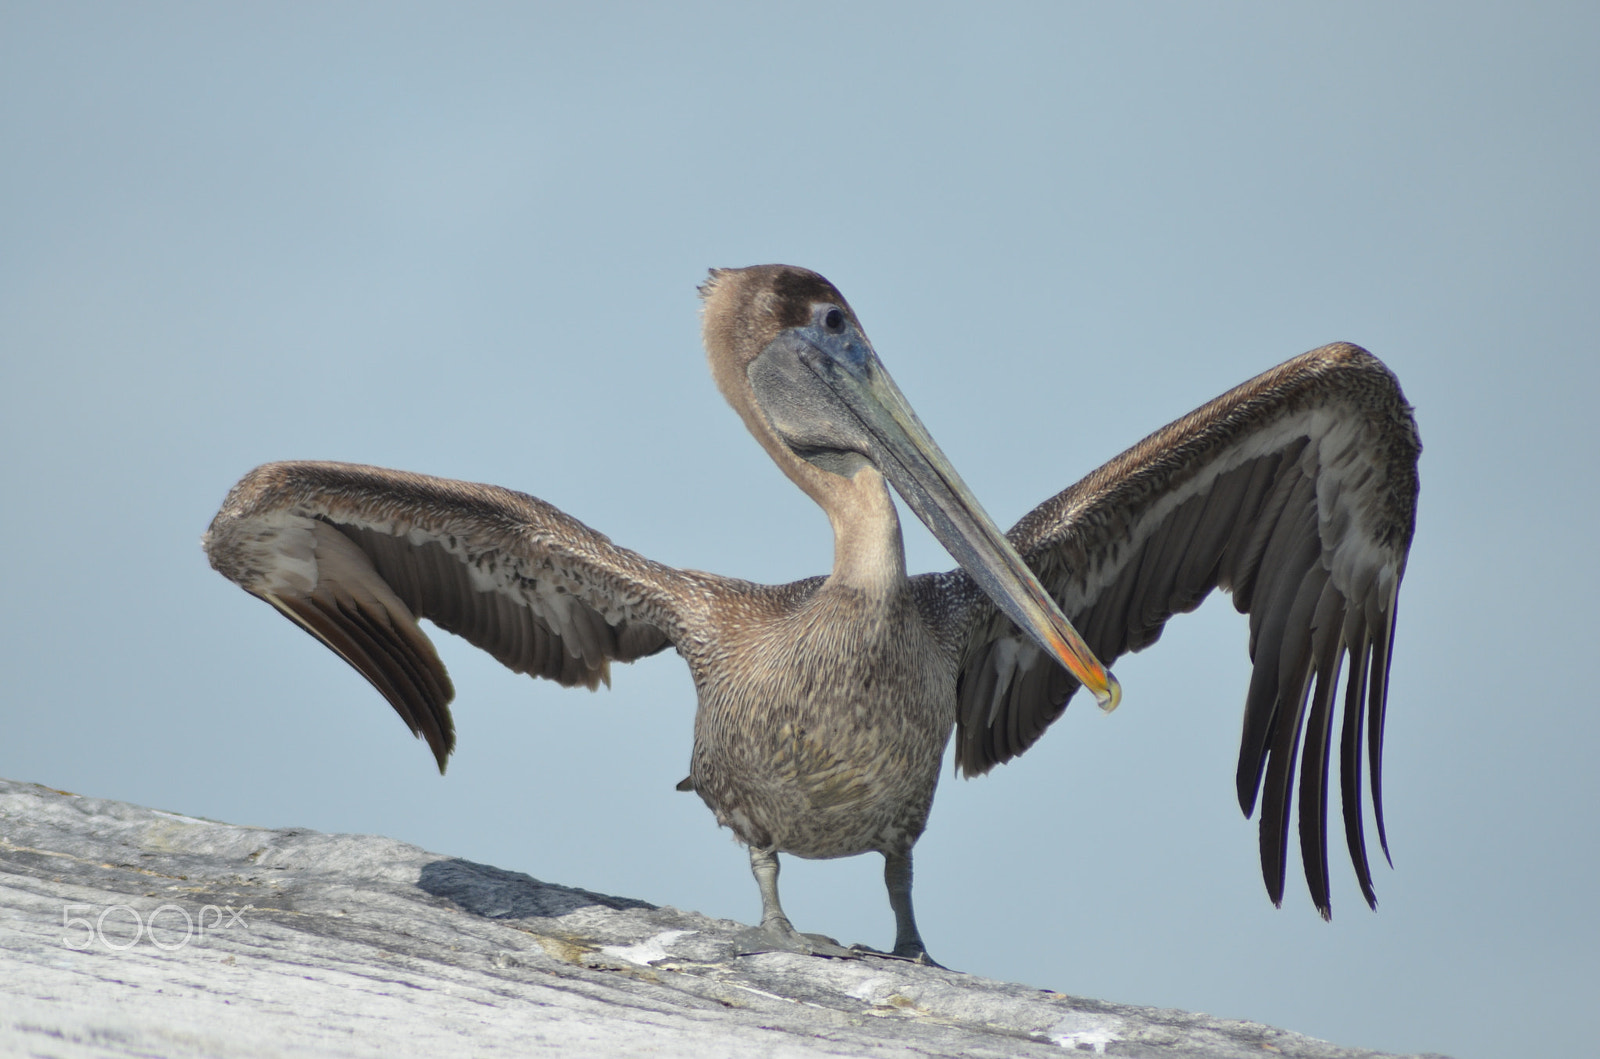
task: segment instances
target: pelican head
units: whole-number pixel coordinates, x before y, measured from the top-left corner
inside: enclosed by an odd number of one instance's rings
[[[884,478],[996,605],[1090,691],[1104,710],[1114,709],[1121,695],[1117,681],[1097,659],[950,464],[881,363],[853,310],[834,286],[817,273],[791,266],[768,265],[713,271],[703,288],[705,343],[717,385],[773,459],[840,524],[835,498],[868,467]]]

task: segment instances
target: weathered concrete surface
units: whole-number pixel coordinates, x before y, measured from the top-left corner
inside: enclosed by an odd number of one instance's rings
[[[0,1054],[55,1056],[428,1056],[516,1054],[639,1056],[1060,1056],[1064,1050],[1129,1056],[1339,1059],[1374,1056],[1252,1023],[1103,1003],[880,958],[829,960],[783,953],[747,954],[752,934],[739,924],[538,882],[527,876],[437,855],[384,838],[232,826],[0,780]]]

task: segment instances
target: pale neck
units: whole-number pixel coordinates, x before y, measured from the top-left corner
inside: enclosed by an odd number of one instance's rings
[[[852,479],[834,478],[841,485],[833,490],[828,502],[822,504],[829,517],[835,537],[834,561],[830,582],[870,591],[875,594],[887,592],[905,581],[906,573],[902,534],[895,507],[883,477],[873,467],[864,467]]]
[[[829,582],[884,594],[906,581],[903,543],[899,520],[884,477],[872,466],[866,465],[849,478],[825,471],[800,458],[778,437],[746,388],[732,388],[718,375],[718,382],[750,431],[781,470],[826,512],[835,536],[835,557]]]

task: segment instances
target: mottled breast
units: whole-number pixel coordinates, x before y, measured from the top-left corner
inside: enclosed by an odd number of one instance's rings
[[[937,645],[904,587],[883,597],[814,580],[731,601],[718,616],[704,659],[691,659],[700,698],[691,778],[697,790],[723,823],[748,843],[807,857],[837,857],[873,850],[907,850],[924,828],[955,714],[954,660]]]

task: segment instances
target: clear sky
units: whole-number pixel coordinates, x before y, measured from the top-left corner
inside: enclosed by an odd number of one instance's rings
[[[537,494],[651,558],[774,583],[824,571],[832,552],[825,518],[768,463],[711,386],[698,343],[696,286],[707,267],[782,261],[814,267],[841,285],[921,418],[1003,525],[1146,433],[1285,357],[1335,339],[1359,342],[1387,360],[1415,405],[1425,447],[1419,524],[1400,610],[1384,783],[1396,870],[1378,869],[1379,912],[1365,910],[1340,851],[1331,925],[1319,921],[1296,873],[1278,911],[1258,880],[1255,825],[1240,818],[1231,783],[1246,676],[1246,622],[1218,600],[1118,667],[1125,705],[1107,718],[1080,701],[1024,759],[977,781],[946,780],[918,853],[917,908],[932,953],[953,968],[1097,997],[1257,1019],[1350,1045],[1481,1057],[1586,1053],[1600,981],[1600,769],[1594,675],[1600,303],[1600,9],[1591,4],[1225,5],[703,5],[94,4],[0,2],[0,526],[8,604],[0,614],[0,775],[234,822],[380,833],[541,878],[752,921],[760,908],[742,850],[676,782],[687,772],[694,698],[686,670],[671,652],[616,671],[613,690],[593,695],[530,681],[440,633],[456,685],[459,750],[443,780],[382,699],[330,652],[208,570],[197,539],[232,481],[267,459],[331,457],[498,483]],[[785,865],[785,902],[800,928],[884,946],[893,927],[874,858]],[[920,526],[907,521],[912,569],[953,565]]]

